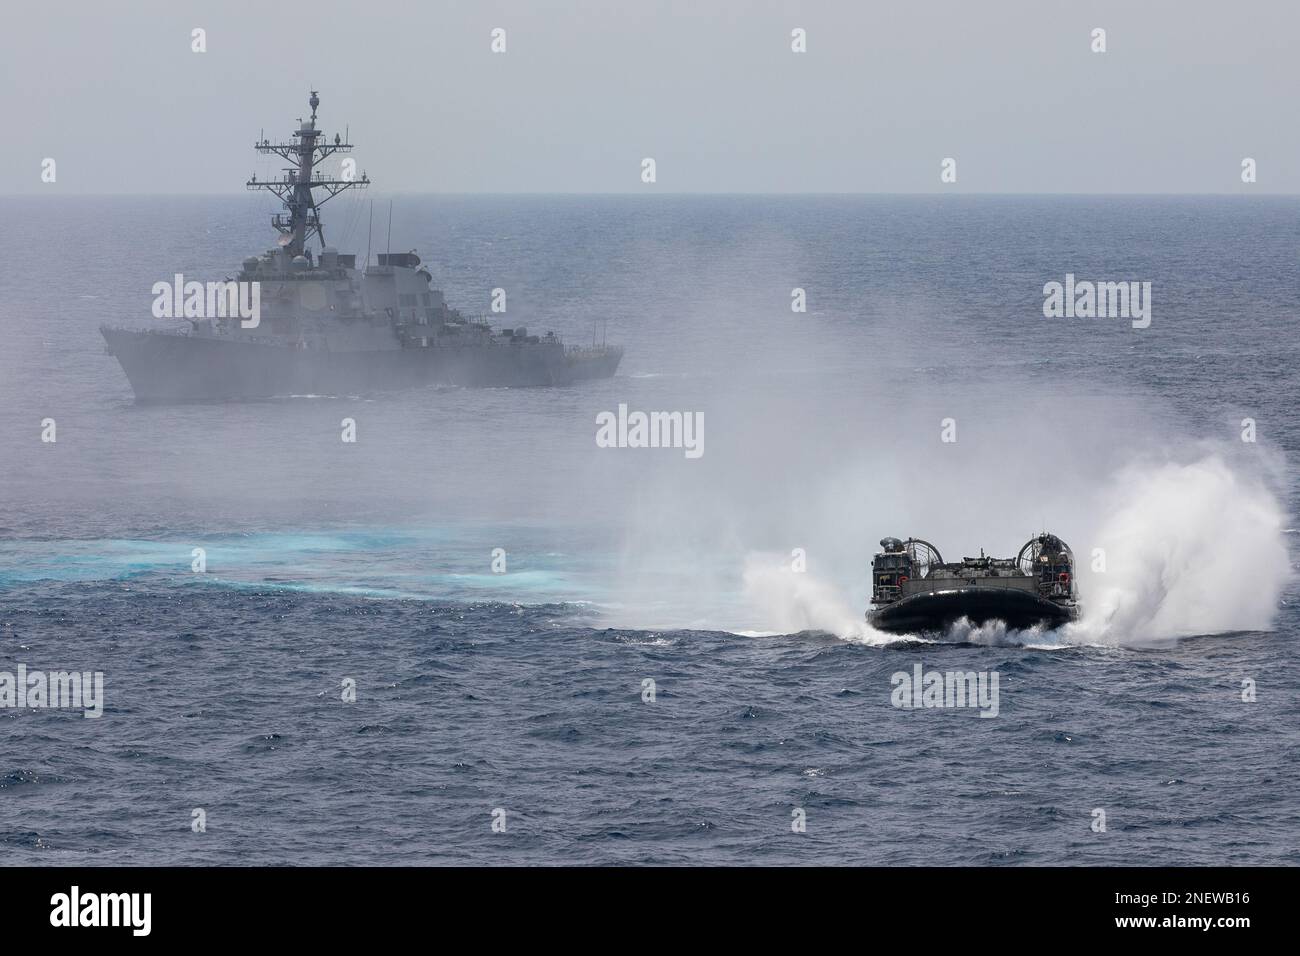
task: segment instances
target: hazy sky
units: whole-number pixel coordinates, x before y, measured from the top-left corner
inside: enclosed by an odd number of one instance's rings
[[[0,32],[0,114],[4,123],[0,191],[26,193],[240,192],[257,160],[250,146],[262,128],[273,138],[287,138],[312,86],[322,91],[321,124],[330,133],[349,124],[358,162],[384,192],[1222,192],[1300,193],[1299,54],[1300,2],[1281,0],[1094,2],[1090,0],[835,0],[776,2],[629,0],[497,3],[441,0],[296,3],[46,0],[5,4]],[[940,162],[957,159],[957,184],[940,184]],[[1241,184],[1242,158],[1258,161],[1258,183]],[[191,29],[206,29],[207,53],[191,53]],[[807,53],[791,53],[791,30],[807,30]],[[657,183],[641,183],[642,158],[656,159]],[[490,52],[491,30],[505,28],[507,53]],[[43,158],[57,161],[57,183],[40,182]],[[1090,51],[1095,27],[1107,30],[1107,53]]]

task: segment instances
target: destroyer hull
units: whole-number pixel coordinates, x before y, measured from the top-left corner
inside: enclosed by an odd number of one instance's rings
[[[100,332],[128,378],[138,403],[210,402],[306,395],[351,395],[436,385],[474,387],[528,387],[568,385],[580,380],[611,377],[622,359],[619,349],[577,355],[567,352],[562,345],[552,343],[380,349],[336,352],[217,337],[105,328]]]
[[[943,632],[963,618],[975,625],[982,625],[994,621],[1002,621],[1011,629],[1025,629],[1039,625],[1053,629],[1077,618],[1077,607],[1072,604],[1060,604],[1024,590],[975,586],[925,592],[911,595],[869,612],[867,622],[877,629],[899,634],[910,633]]]

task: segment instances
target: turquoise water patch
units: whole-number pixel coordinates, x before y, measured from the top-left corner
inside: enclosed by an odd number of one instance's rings
[[[360,596],[539,602],[590,599],[592,582],[572,554],[555,550],[555,541],[535,530],[467,526],[416,530],[362,529],[337,532],[275,532],[248,534],[203,534],[171,539],[15,540],[0,542],[0,590],[45,582],[60,583],[174,578],[176,583],[223,587],[268,587],[317,593],[336,593]],[[493,573],[494,549],[483,542],[505,542],[505,573]],[[193,569],[195,548],[203,548],[204,572]]]

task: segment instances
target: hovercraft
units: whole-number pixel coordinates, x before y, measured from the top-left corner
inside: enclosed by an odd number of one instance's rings
[[[921,539],[883,538],[872,563],[872,608],[865,615],[870,626],[892,633],[944,632],[963,618],[977,627],[998,620],[1014,630],[1039,626],[1054,628],[1078,618],[1074,554],[1058,536],[1044,532],[1029,540],[1014,558],[971,557],[946,564],[936,547]]]

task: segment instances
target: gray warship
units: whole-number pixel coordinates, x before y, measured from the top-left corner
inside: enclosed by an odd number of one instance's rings
[[[894,633],[941,633],[964,617],[976,626],[1002,620],[1009,628],[1023,629],[1035,626],[1056,627],[1077,619],[1079,611],[1076,591],[1073,552],[1058,536],[1043,532],[1026,542],[1015,558],[965,557],[958,563],[945,563],[935,546],[921,539],[883,538],[872,563],[872,607],[866,619],[874,628]]]
[[[117,359],[140,403],[205,402],[310,395],[350,395],[423,386],[560,386],[614,375],[622,356],[621,348],[593,342],[591,347],[567,347],[556,334],[531,335],[526,328],[494,329],[482,318],[468,318],[448,306],[415,252],[382,254],[358,270],[355,257],[327,245],[319,207],[344,191],[369,185],[366,175],[335,179],[317,169],[325,158],[354,148],[336,133],[331,142],[317,126],[318,92],[313,90],[308,101],[312,112],[286,142],[257,141],[256,151],[279,156],[290,164],[281,178],[248,180],[247,189],[273,192],[286,209],[271,220],[279,235],[278,246],[244,260],[236,280],[202,284],[177,282],[176,303],[188,326],[140,330],[100,326],[109,353]],[[253,301],[254,320],[237,306]]]

